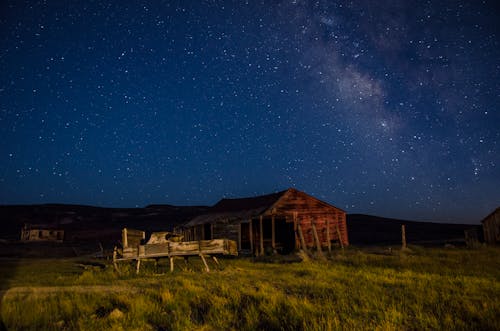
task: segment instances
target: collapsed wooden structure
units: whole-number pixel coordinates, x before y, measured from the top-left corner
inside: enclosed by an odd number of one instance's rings
[[[210,270],[205,257],[211,257],[217,265],[219,263],[215,255],[238,255],[236,242],[227,239],[186,241],[181,241],[182,237],[169,232],[159,232],[153,233],[147,243],[142,244],[145,239],[145,232],[143,231],[124,228],[122,231],[122,249],[115,248],[113,254],[113,263],[115,270],[119,271],[117,262],[137,260],[136,272],[139,273],[141,260],[150,259],[169,258],[170,262],[170,271],[174,271],[174,257],[184,257],[186,261],[189,256],[199,256],[203,262],[207,272]]]
[[[303,192],[291,188],[281,192],[249,198],[233,199],[223,199],[211,208],[209,213],[197,217],[185,224],[182,233],[186,240],[208,240],[220,238],[228,238],[237,242],[239,251],[259,255],[276,252],[286,254],[298,249],[307,250],[313,248],[320,252],[325,249],[331,250],[333,245],[345,246],[349,244],[348,239],[345,211],[313,197]]]

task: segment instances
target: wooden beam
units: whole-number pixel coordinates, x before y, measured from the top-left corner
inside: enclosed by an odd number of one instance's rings
[[[125,227],[122,232],[123,248],[127,248],[128,247],[127,230]]]
[[[297,229],[298,231],[301,244],[301,248],[306,252],[308,251],[305,242],[303,234],[300,223],[297,223]]]
[[[210,272],[209,266],[208,265],[203,254],[200,253],[199,255],[203,262],[204,263],[206,272]]]
[[[220,270],[220,264],[217,258],[215,258],[217,257],[213,255],[212,258],[217,266],[217,268],[218,266]]]
[[[313,229],[313,234],[315,241],[317,249],[318,252],[320,256],[323,256],[322,249],[318,234],[316,228],[316,227],[313,221],[311,221],[312,231]]]
[[[403,224],[401,227],[402,243],[402,249],[406,249],[407,248],[406,237],[405,229],[405,225]]]
[[[263,235],[263,218],[262,214],[259,218],[259,225],[260,237],[259,235],[260,241],[260,246],[259,244],[260,250],[260,254],[258,255],[264,255]]]
[[[113,252],[113,265],[116,272],[119,273],[119,271],[117,263],[117,248],[115,245]]]
[[[344,246],[343,239],[341,235],[341,234],[338,223],[337,221],[336,228],[337,234],[339,241],[342,251],[344,250]]]
[[[136,270],[136,274],[139,274],[140,266],[140,264],[141,260],[139,259],[137,259]]]
[[[169,257],[170,263],[170,272],[173,272],[174,270],[174,257],[172,256]]]
[[[275,215],[272,215],[272,245],[273,251],[274,253],[276,249],[275,240]]]
[[[326,220],[326,232],[327,242],[328,252],[331,253],[331,246],[330,229],[330,220],[328,217]]]

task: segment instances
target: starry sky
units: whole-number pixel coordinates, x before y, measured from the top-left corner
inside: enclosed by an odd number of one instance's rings
[[[249,1],[1,1],[0,12],[0,205],[55,202],[124,207],[142,206],[153,203],[213,205],[219,198],[253,196],[295,187],[349,212],[410,219],[455,222],[477,222],[500,204],[500,44],[500,11],[494,1]]]

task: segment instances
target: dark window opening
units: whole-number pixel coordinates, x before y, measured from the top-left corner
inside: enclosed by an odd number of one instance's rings
[[[207,223],[208,224],[204,224],[204,239],[207,240],[211,240],[212,238],[212,229],[211,224]]]

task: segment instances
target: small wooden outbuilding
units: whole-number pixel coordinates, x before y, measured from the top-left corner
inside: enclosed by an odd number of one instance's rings
[[[261,255],[272,252],[289,253],[299,248],[307,249],[314,248],[331,249],[332,245],[348,246],[348,238],[345,211],[313,197],[303,192],[291,188],[287,190],[271,194],[248,198],[232,199],[222,199],[210,209],[209,213],[197,217],[185,224],[183,232],[184,240],[190,241],[197,240],[206,240],[224,238],[235,240],[238,244],[238,251]]]
[[[484,238],[485,242],[489,244],[500,244],[500,207],[492,212],[481,221],[483,226]]]
[[[21,241],[26,242],[53,241],[51,242],[62,242],[64,237],[64,230],[58,228],[49,224],[24,224],[24,225],[21,231]]]

